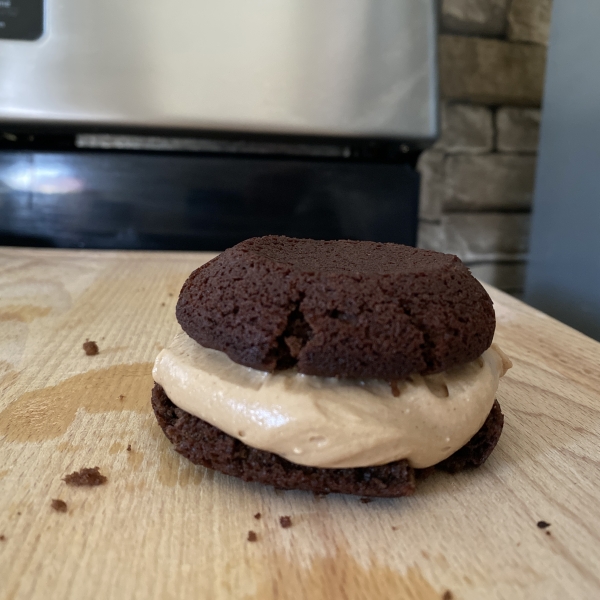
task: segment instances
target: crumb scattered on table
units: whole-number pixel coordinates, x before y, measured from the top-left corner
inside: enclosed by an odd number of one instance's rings
[[[79,471],[76,471],[64,477],[63,479],[67,485],[76,486],[97,486],[106,483],[107,479],[104,475],[101,474],[98,466],[93,468],[84,468]]]
[[[292,526],[291,516],[281,516],[279,520],[281,528],[288,528]]]
[[[0,541],[5,541],[6,539],[5,535],[4,534],[0,534]]]
[[[51,503],[51,507],[56,511],[65,513],[68,509],[67,503],[60,499],[52,499]]]
[[[451,591],[450,590],[446,590],[443,595],[442,598],[442,600],[451,600],[453,599],[453,595]]]
[[[542,520],[537,522],[537,527],[541,529],[545,529],[550,526],[550,523]]]
[[[162,302],[160,306],[163,307],[167,306],[166,305],[165,302]]]
[[[255,519],[259,520],[261,517],[262,516],[260,512],[257,512],[254,516]]]
[[[84,349],[86,355],[89,356],[97,355],[99,353],[99,349],[97,343],[94,341],[85,340],[87,341],[83,343],[83,351]]]
[[[131,444],[128,444],[127,449],[125,449],[129,452],[133,451],[132,450]]]
[[[395,531],[399,528],[397,526],[393,526],[391,527],[393,531]]]
[[[360,502],[364,504],[370,503],[373,502],[373,498],[367,497],[362,497],[361,499],[360,497]]]
[[[258,538],[257,539],[257,535],[254,531],[250,530],[248,533],[247,541],[252,542],[256,542]]]
[[[120,394],[118,398],[120,402],[124,401],[125,397],[125,395],[121,394]]]
[[[400,389],[398,385],[398,381],[396,380],[391,380],[390,383],[391,391],[393,396],[395,397],[399,397],[400,395]]]
[[[546,533],[546,535],[551,536],[551,532],[548,530],[544,533]]]

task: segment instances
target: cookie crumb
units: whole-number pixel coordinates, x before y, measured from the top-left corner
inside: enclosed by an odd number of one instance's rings
[[[19,511],[17,513],[17,515],[21,516],[19,515],[23,514]]]
[[[396,380],[392,380],[391,382],[390,380],[390,385],[392,394],[395,398],[400,396],[400,389],[398,385],[398,381]]]
[[[281,528],[288,528],[292,526],[291,516],[281,516],[279,520]]]
[[[52,499],[51,503],[51,507],[56,511],[59,512],[66,513],[68,509],[67,503],[60,499]]]
[[[537,522],[537,527],[541,529],[545,529],[550,526],[550,523],[542,520]]]
[[[128,445],[126,450],[129,452],[133,451],[132,450],[131,444]]]
[[[442,600],[453,600],[453,595],[451,591],[450,590],[446,590],[443,595],[442,598]]]
[[[551,532],[549,530],[545,532],[547,536],[551,536]]]
[[[67,485],[76,486],[97,486],[106,483],[107,479],[104,475],[101,474],[98,466],[93,468],[84,468],[79,471],[76,471],[64,477],[63,479]]]
[[[160,306],[163,307],[167,306],[166,305],[165,302],[162,302]]]
[[[4,534],[0,534],[0,541],[5,541],[6,539],[5,535]]]
[[[360,500],[361,503],[366,504],[373,502],[373,498],[367,497],[361,497]]]
[[[261,515],[262,516],[260,512],[257,512],[254,516],[254,518],[258,520],[261,519]]]
[[[399,528],[397,526],[393,526],[391,527],[393,531],[395,531]]]
[[[85,340],[87,341],[83,343],[83,351],[84,349],[86,355],[89,356],[93,356],[98,354],[99,353],[99,349],[97,343],[94,341]]]
[[[125,397],[125,395],[121,394],[120,394],[118,398],[120,402],[124,401]]]
[[[252,542],[256,542],[258,538],[257,539],[257,534],[253,531],[251,530],[248,532],[247,541]]]

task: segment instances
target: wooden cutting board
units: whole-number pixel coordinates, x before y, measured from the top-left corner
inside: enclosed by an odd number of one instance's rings
[[[320,499],[303,492],[280,492],[197,468],[172,451],[150,412],[151,366],[156,355],[178,329],[173,313],[178,292],[188,273],[211,256],[206,254],[145,253],[0,249],[0,599],[151,599],[200,598],[289,599],[363,599],[600,598],[600,450],[600,344],[492,288],[498,319],[496,340],[512,358],[515,366],[502,381],[498,397],[506,416],[505,430],[496,451],[481,469],[453,476],[439,473],[420,483],[415,497],[362,503],[357,497],[333,495]],[[61,479],[73,470],[98,466],[108,483],[94,488],[72,488]],[[88,357],[81,348],[86,338],[97,342],[100,354]],[[67,512],[52,510],[53,498],[67,502]],[[293,527],[284,530],[278,523],[282,515],[290,515]],[[257,542],[246,541],[249,530],[256,532]],[[552,525],[543,530],[535,524],[542,519]]]

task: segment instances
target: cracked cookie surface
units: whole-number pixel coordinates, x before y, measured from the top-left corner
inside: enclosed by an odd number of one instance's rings
[[[254,368],[269,371],[296,366],[299,372],[312,375],[401,380],[414,373],[425,374],[437,373],[475,359],[491,345],[495,326],[493,305],[485,290],[456,256],[391,244],[350,241],[323,241],[268,236],[247,240],[224,252],[192,273],[182,288],[176,310],[177,318],[184,331],[201,345],[225,352],[234,362]]]

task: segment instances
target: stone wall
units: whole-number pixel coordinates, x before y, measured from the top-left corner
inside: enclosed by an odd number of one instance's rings
[[[420,156],[418,167],[422,177],[420,207],[419,246],[457,254],[480,279],[517,295],[522,291],[528,249],[529,215],[533,193],[542,93],[552,0],[442,0],[439,46],[441,113],[441,137],[435,145]]]

